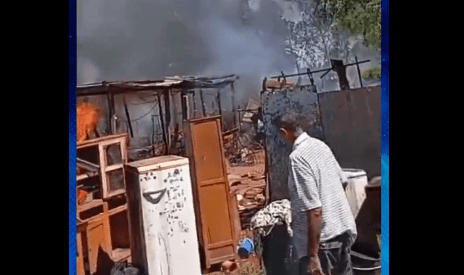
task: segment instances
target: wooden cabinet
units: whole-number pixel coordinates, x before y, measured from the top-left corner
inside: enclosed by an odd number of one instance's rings
[[[99,259],[106,257],[115,262],[126,259],[130,256],[129,232],[127,217],[127,200],[125,194],[125,179],[123,166],[127,161],[126,144],[127,134],[119,134],[77,143],[76,157],[77,175],[77,218],[86,224],[85,229],[81,229],[77,234],[76,238],[81,250],[77,256],[78,266],[77,275],[92,274],[97,271]],[[87,270],[81,267],[88,266]]]
[[[186,149],[187,155],[190,159],[192,182],[199,239],[205,258],[205,265],[207,269],[213,264],[220,263],[226,260],[230,260],[236,258],[237,232],[235,220],[237,210],[234,206],[230,194],[223,148],[221,118],[220,116],[190,120],[184,122],[184,129],[186,140]]]

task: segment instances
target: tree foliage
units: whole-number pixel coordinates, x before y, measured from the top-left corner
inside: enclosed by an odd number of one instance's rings
[[[323,4],[327,4],[332,7],[338,26],[354,34],[363,36],[365,45],[379,49],[381,44],[381,0],[320,0],[319,5]]]
[[[373,79],[380,79],[381,77],[381,68],[379,67],[374,67],[364,71],[364,73],[362,75],[363,78],[368,80]]]
[[[330,58],[344,59],[347,60],[351,48],[348,42],[349,37],[347,33],[337,26],[337,22],[335,16],[335,9],[328,3],[324,3],[320,4],[306,0],[296,0],[300,5],[302,20],[298,22],[287,22],[289,28],[290,34],[287,40],[287,44],[286,53],[295,56],[298,68],[308,67],[313,68],[328,66],[330,63]]]

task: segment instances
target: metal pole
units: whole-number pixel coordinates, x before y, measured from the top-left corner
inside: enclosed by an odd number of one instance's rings
[[[370,60],[364,60],[366,61],[362,61],[355,63],[346,64],[344,65],[345,67],[348,66],[370,62]],[[327,68],[329,69],[323,69],[316,71],[310,71],[313,73],[323,72],[332,70],[332,68]],[[301,73],[297,74],[285,75],[285,77],[291,77],[301,75],[307,75],[307,73]],[[277,78],[282,78],[282,75],[278,75],[280,76],[276,76],[270,77],[274,79]]]
[[[359,79],[361,88],[363,87],[361,74],[360,71],[358,60],[356,55],[355,57],[356,65]]]

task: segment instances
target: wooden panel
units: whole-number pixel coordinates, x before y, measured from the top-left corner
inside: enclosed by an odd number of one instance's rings
[[[206,227],[208,238],[208,243],[211,245],[222,242],[231,240],[232,236],[231,222],[228,216],[229,214],[228,205],[225,203],[228,202],[227,193],[224,182],[222,183],[200,188],[200,197],[204,219],[208,221]]]
[[[230,259],[228,255],[233,254],[234,254],[234,249],[233,245],[229,245],[227,246],[221,247],[213,249],[210,250],[210,255],[212,259],[216,259],[217,262],[221,262]]]
[[[195,207],[197,218],[201,223],[198,230],[201,244],[205,255],[206,267],[209,268],[212,264],[219,263],[225,260],[230,260],[235,258],[235,246],[237,242],[237,230],[234,220],[235,205],[232,204],[226,170],[221,130],[221,116],[211,117],[191,120],[184,123],[184,130],[186,134],[186,150],[190,160],[192,179],[193,191],[195,199]]]
[[[200,185],[205,181],[225,178],[224,174],[222,162],[221,149],[219,141],[220,139],[220,132],[216,131],[218,125],[217,121],[209,121],[199,124],[195,124],[192,129],[192,137],[194,145],[194,158],[197,168],[197,175]]]
[[[98,259],[98,255],[100,247],[105,251],[107,251],[106,228],[104,221],[105,220],[101,220],[88,225],[87,231],[88,247],[89,258],[90,272],[92,273],[96,272],[97,265]]]

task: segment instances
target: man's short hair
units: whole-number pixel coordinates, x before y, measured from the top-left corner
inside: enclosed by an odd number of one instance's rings
[[[299,113],[295,112],[296,111],[289,109],[291,110],[288,110],[284,113],[276,117],[273,121],[274,126],[278,128],[283,128],[288,129],[292,131],[294,131],[301,126],[300,123],[301,119]]]

